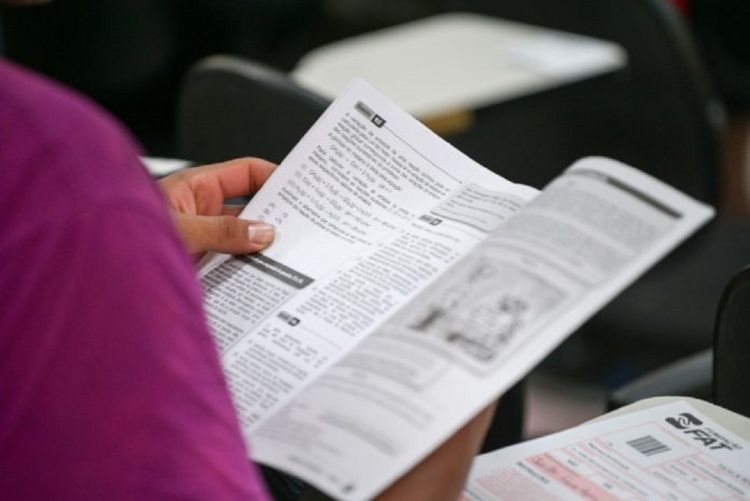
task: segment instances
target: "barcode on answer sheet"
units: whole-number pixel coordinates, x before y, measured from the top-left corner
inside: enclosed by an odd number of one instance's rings
[[[660,442],[652,436],[648,435],[628,441],[626,443],[641,453],[646,456],[650,456],[671,450],[668,446]]]

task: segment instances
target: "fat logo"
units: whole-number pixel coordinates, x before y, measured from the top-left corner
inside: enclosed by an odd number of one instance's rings
[[[700,442],[706,447],[713,450],[718,449],[727,449],[732,450],[735,448],[718,437],[708,429],[699,427],[704,424],[701,420],[689,413],[682,413],[678,416],[665,418],[666,422],[675,428],[681,430],[683,434],[693,438],[693,440]]]
[[[698,419],[690,413],[681,413],[678,417],[674,417],[666,418],[666,422],[678,429],[683,430],[696,426],[703,425],[702,421]]]

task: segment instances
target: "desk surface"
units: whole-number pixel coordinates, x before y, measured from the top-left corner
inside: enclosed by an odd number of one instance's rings
[[[725,427],[744,439],[750,441],[750,418],[738,414],[710,403],[695,398],[679,396],[667,396],[663,397],[655,397],[642,400],[608,413],[592,420],[589,422],[594,422],[603,421],[618,416],[627,414],[673,402],[684,401],[703,413],[720,425]]]
[[[614,43],[480,15],[456,13],[435,16],[332,43],[314,50],[304,57],[291,75],[300,84],[331,99],[341,93],[354,77],[361,77],[410,113],[420,118],[427,118],[460,110],[476,108],[622,68],[626,60],[624,51]]]

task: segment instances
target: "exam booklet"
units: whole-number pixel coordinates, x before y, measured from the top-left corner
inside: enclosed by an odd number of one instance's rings
[[[750,499],[750,443],[719,424],[687,402],[677,401],[586,424],[558,433],[479,456],[475,460],[462,501],[487,501],[529,499],[544,501],[588,500],[605,501],[621,499],[658,500],[709,500]]]
[[[520,379],[577,327],[711,216],[713,210],[634,169],[607,158],[584,158],[571,166],[541,191],[513,183],[478,165],[360,80],[334,102],[295,147],[244,210],[241,217],[267,221],[276,227],[275,242],[260,254],[235,256],[213,255],[204,260],[201,271],[206,307],[232,395],[253,459],[298,476],[334,498],[370,499],[406,472],[478,412]]]

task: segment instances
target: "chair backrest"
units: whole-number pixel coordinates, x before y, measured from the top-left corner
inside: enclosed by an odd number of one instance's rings
[[[748,355],[750,355],[750,265],[737,273],[726,287],[719,304],[714,333],[714,373],[713,384],[714,402],[718,405],[743,415],[750,417],[750,391],[747,386],[750,379],[750,366],[748,366]]]
[[[179,99],[177,123],[177,152],[180,157],[201,163],[219,161],[242,156],[258,156],[279,163],[326,108],[328,103],[325,99],[298,86],[283,73],[254,62],[230,56],[213,56],[196,63],[186,76]]]
[[[715,201],[718,191],[717,175],[722,158],[719,134],[724,117],[723,109],[713,90],[687,26],[668,0],[445,0],[449,9],[473,12],[614,41],[624,47],[628,57],[628,68],[620,77],[585,94],[573,97],[564,108],[552,103],[539,109],[520,108],[511,118],[520,123],[536,118],[536,123],[528,127],[527,137],[502,135],[502,122],[495,126],[497,132],[490,146],[500,159],[506,147],[520,152],[513,158],[502,159],[509,164],[527,164],[517,170],[543,168],[538,164],[551,160],[544,150],[565,151],[569,157],[597,154],[608,155],[640,168],[705,201]],[[564,147],[553,142],[566,141]],[[506,129],[512,134],[512,123]],[[507,142],[522,142],[521,146]]]

